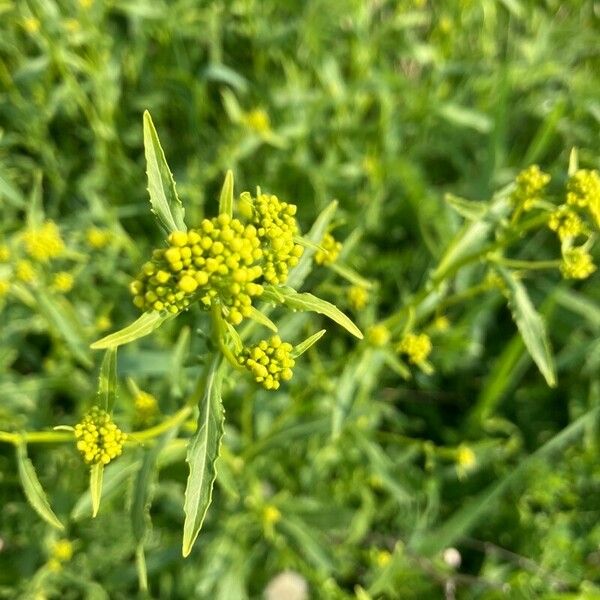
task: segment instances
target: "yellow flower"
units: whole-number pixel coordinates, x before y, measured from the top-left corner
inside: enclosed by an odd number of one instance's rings
[[[535,202],[541,198],[542,190],[546,187],[550,180],[550,175],[541,171],[537,165],[532,165],[518,174],[515,180],[516,185],[511,197],[514,204],[522,206],[524,210],[529,210],[533,207]]]
[[[273,505],[266,505],[263,510],[263,520],[266,526],[270,526],[274,525],[281,520],[281,513],[278,508]]]
[[[387,550],[379,550],[376,554],[375,559],[378,567],[383,568],[390,563],[392,557],[391,553]]]
[[[245,114],[244,121],[249,128],[260,134],[268,133],[271,129],[270,119],[268,114],[264,109],[256,108]]]
[[[74,283],[74,278],[72,274],[64,271],[62,271],[55,274],[53,280],[52,286],[55,291],[62,293],[66,293],[70,291],[73,287]]]
[[[111,238],[111,232],[105,229],[101,229],[97,227],[89,227],[86,232],[86,240],[89,246],[95,249],[101,249],[105,247],[109,242]]]
[[[54,222],[49,220],[37,228],[33,228],[26,231],[22,235],[26,251],[32,258],[41,262],[47,262],[63,253],[65,246],[57,226]]]
[[[112,323],[110,318],[106,315],[102,315],[97,318],[96,323],[96,329],[100,332],[108,330],[111,327]]]
[[[326,265],[334,263],[337,259],[342,249],[342,244],[333,237],[330,233],[326,233],[323,238],[320,244],[321,248],[317,250],[314,256],[315,262],[319,265]]]
[[[93,407],[75,427],[76,446],[87,464],[107,464],[122,453],[122,448],[127,436],[116,426],[111,417],[107,412],[97,407]]]
[[[369,297],[368,291],[364,287],[355,285],[349,288],[347,293],[349,302],[352,307],[356,310],[361,310],[367,305]]]
[[[3,244],[0,244],[0,262],[7,262],[10,260],[11,254],[10,249],[7,245]]]
[[[377,347],[381,347],[386,345],[389,341],[391,336],[390,331],[383,325],[375,325],[368,330],[367,335],[367,339],[370,344]]]
[[[15,276],[20,280],[26,283],[30,283],[34,281],[36,274],[33,266],[31,262],[27,260],[20,260],[16,263],[15,270]]]
[[[476,462],[476,458],[475,454],[471,448],[465,445],[460,445],[457,451],[456,461],[459,466],[464,469],[470,469],[475,466]]]
[[[435,318],[433,325],[436,330],[440,332],[444,332],[448,330],[450,326],[450,321],[446,315],[440,315]]]
[[[423,333],[420,334],[408,333],[403,338],[397,347],[397,351],[406,354],[410,362],[417,365],[424,363],[427,359],[432,349],[431,341],[428,335]]]
[[[561,205],[550,214],[548,225],[550,229],[558,233],[559,239],[562,241],[568,238],[573,238],[583,233],[585,229],[583,222],[577,213],[567,205]]]
[[[67,562],[72,559],[73,553],[73,545],[71,541],[67,539],[60,539],[55,542],[52,546],[52,558],[60,562]]]
[[[156,398],[151,394],[140,390],[134,397],[134,405],[137,418],[142,422],[147,422],[153,419],[158,412],[158,404]]]
[[[40,30],[40,22],[37,18],[33,17],[28,17],[23,20],[23,27],[28,33],[33,34]]]
[[[279,336],[274,336],[267,340],[263,340],[253,346],[244,348],[238,356],[238,362],[251,372],[256,382],[260,383],[268,390],[278,390],[281,380],[286,381],[292,379],[295,362],[291,355],[293,349],[292,345],[286,342],[282,342]]]
[[[10,283],[8,280],[4,279],[0,279],[0,298],[1,298],[7,295],[10,289]]]
[[[595,170],[580,169],[573,175],[570,178],[567,185],[567,202],[568,204],[587,208],[597,227],[600,227],[600,174]]]
[[[591,256],[583,247],[576,247],[564,250],[560,270],[565,279],[587,279],[596,269]]]

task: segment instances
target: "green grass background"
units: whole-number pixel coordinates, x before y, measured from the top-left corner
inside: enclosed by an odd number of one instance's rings
[[[578,147],[581,166],[600,168],[600,19],[598,3],[590,0],[308,1],[241,0],[229,2],[118,0],[0,0],[0,236],[9,241],[19,236],[32,203],[41,202],[46,215],[58,223],[72,253],[62,266],[76,273],[76,289],[57,301],[66,326],[33,301],[11,295],[0,303],[0,429],[38,429],[77,421],[94,397],[99,356],[85,348],[100,335],[98,317],[109,317],[115,329],[135,318],[126,284],[161,237],[148,208],[142,142],[142,112],[150,109],[190,223],[214,212],[225,169],[235,170],[237,192],[259,186],[297,205],[304,231],[334,197],[340,203],[334,234],[345,243],[344,262],[378,284],[367,309],[353,315],[362,327],[394,313],[423,282],[460,222],[443,201],[445,191],[482,201],[534,161],[563,182],[571,148]],[[558,366],[559,386],[550,390],[528,358],[502,300],[494,295],[449,310],[450,330],[433,334],[435,374],[403,381],[364,344],[360,346],[335,327],[301,362],[292,383],[276,394],[257,392],[247,381],[231,387],[225,397],[228,425],[213,506],[191,558],[179,556],[185,470],[182,447],[167,455],[153,484],[152,529],[145,543],[152,598],[259,598],[271,577],[288,568],[306,577],[312,598],[443,598],[600,598],[598,431],[592,418],[519,472],[525,458],[600,403],[600,290],[595,277],[573,288],[552,273],[536,278],[529,293],[548,321]],[[19,486],[12,448],[0,446],[0,598],[133,598],[138,592],[130,511],[136,451],[120,459],[125,474],[95,521],[75,510],[88,476],[72,446],[32,446],[29,452],[56,511],[67,519],[76,554],[58,573],[46,571],[54,535],[26,503]],[[184,317],[120,354],[119,370],[156,395],[165,415],[176,410],[204,347],[193,317]],[[310,287],[348,311],[346,282],[324,269],[311,275]],[[297,340],[314,331],[319,319],[293,314],[281,328]],[[475,450],[477,466],[467,477],[458,478],[454,456],[462,443]],[[100,251],[85,246],[85,231],[92,225],[112,231],[111,245]],[[191,358],[183,364],[176,342],[185,323],[192,328]],[[522,250],[530,259],[543,254],[552,242],[541,233]],[[127,429],[134,419],[124,384],[116,416]],[[457,573],[442,560],[441,551],[455,545],[463,556]],[[264,524],[264,506],[276,506],[283,518],[272,529]],[[269,127],[258,127],[251,111],[265,111]],[[332,419],[345,418],[341,432],[332,436]]]

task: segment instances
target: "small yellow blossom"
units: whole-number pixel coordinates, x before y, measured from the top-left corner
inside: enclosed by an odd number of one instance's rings
[[[390,563],[392,557],[391,553],[387,550],[380,550],[376,553],[375,560],[378,567],[383,568]]]
[[[587,279],[596,269],[591,256],[583,247],[576,247],[564,250],[560,270],[565,279]]]
[[[89,227],[86,232],[86,240],[89,246],[95,249],[101,249],[105,247],[109,242],[112,236],[110,231],[96,227]]]
[[[276,335],[267,340],[263,340],[251,347],[244,348],[238,356],[238,361],[252,373],[256,382],[260,383],[268,390],[278,389],[281,381],[287,381],[292,379],[295,362],[291,355],[293,348],[291,344],[281,341],[280,337]]]
[[[4,279],[0,279],[0,298],[1,298],[7,295],[10,289],[10,283],[8,280]]]
[[[333,237],[330,233],[326,233],[323,238],[320,244],[320,249],[315,252],[314,259],[317,265],[326,265],[334,263],[337,259],[342,249],[342,244]]]
[[[468,446],[460,444],[456,452],[456,468],[459,479],[464,479],[467,475],[476,465],[476,456],[472,449]]]
[[[281,513],[278,508],[273,505],[269,505],[265,506],[263,510],[263,521],[267,526],[271,526],[275,524],[281,520]]]
[[[15,266],[15,276],[21,281],[26,283],[30,283],[34,281],[36,274],[33,266],[31,262],[27,260],[19,260]]]
[[[380,324],[372,327],[367,331],[367,339],[370,344],[377,347],[381,347],[386,345],[389,341],[391,337],[391,333],[390,332],[385,325]]]
[[[561,205],[550,214],[548,225],[550,229],[558,233],[559,239],[562,241],[568,238],[573,238],[583,233],[585,229],[584,224],[578,214],[567,205]]]
[[[60,562],[67,562],[72,559],[73,553],[73,545],[71,541],[67,539],[61,539],[54,542],[51,550],[52,558]]]
[[[355,285],[349,288],[347,294],[350,305],[356,310],[360,310],[364,309],[367,304],[369,299],[369,295],[367,290],[362,286]]]
[[[28,17],[23,20],[23,27],[28,33],[33,34],[39,31],[40,27],[40,22],[37,18],[33,17]]]
[[[435,319],[433,323],[434,329],[439,332],[444,332],[448,330],[450,326],[450,321],[447,316],[443,315],[438,315]]]
[[[417,365],[425,363],[432,349],[431,341],[428,335],[423,333],[420,334],[408,333],[403,338],[397,347],[397,351],[406,354],[410,362]]]
[[[50,220],[45,222],[38,228],[32,228],[23,233],[22,235],[26,251],[30,257],[41,262],[47,262],[63,253],[65,246],[56,223]]]
[[[595,170],[580,169],[570,177],[567,186],[567,202],[568,204],[587,208],[597,227],[600,227],[600,174]]]
[[[5,244],[0,244],[0,262],[4,263],[9,261],[11,256],[11,252],[9,247]]]
[[[74,283],[74,278],[72,274],[68,272],[64,271],[60,271],[54,275],[52,286],[55,291],[62,293],[66,293],[70,291],[73,287]]]
[[[111,326],[112,322],[109,316],[105,315],[102,315],[97,318],[96,323],[96,329],[100,332],[108,330]]]
[[[270,119],[268,114],[264,109],[256,108],[245,114],[244,119],[245,124],[251,129],[260,134],[268,133],[271,129]]]
[[[76,446],[87,464],[107,464],[122,453],[122,448],[127,436],[116,426],[111,417],[107,412],[97,407],[93,407],[75,427]]]
[[[550,175],[541,171],[537,165],[532,165],[518,174],[515,180],[516,185],[511,197],[514,204],[522,206],[524,210],[530,210],[541,197],[543,189],[546,187],[550,180]]]
[[[134,397],[134,406],[137,418],[142,422],[147,422],[153,419],[158,412],[158,404],[156,398],[151,394],[140,390]]]

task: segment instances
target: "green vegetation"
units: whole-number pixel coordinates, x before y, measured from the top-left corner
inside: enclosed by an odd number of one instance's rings
[[[247,0],[228,2],[117,0],[0,0],[0,598],[197,598],[236,599],[537,598],[560,600],[600,598],[600,435],[600,288],[596,271],[600,217],[600,23],[595,2],[546,0],[283,2]]]

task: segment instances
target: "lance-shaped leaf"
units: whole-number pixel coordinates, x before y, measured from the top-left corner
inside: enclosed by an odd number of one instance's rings
[[[215,358],[212,363],[207,378],[204,396],[201,402],[197,431],[191,439],[189,445],[186,460],[189,466],[189,474],[185,494],[184,507],[185,517],[183,535],[182,553],[185,558],[189,555],[200,531],[206,514],[212,500],[212,493],[214,482],[216,478],[216,461],[219,455],[221,441],[224,429],[224,414],[221,398],[221,385],[222,369],[220,369],[220,358]]]
[[[296,358],[300,356],[304,353],[311,347],[326,333],[326,329],[322,329],[294,347],[292,353],[292,357]]]
[[[476,220],[484,217],[489,207],[489,203],[478,201],[471,201],[460,197],[450,193],[447,193],[444,197],[445,202],[455,210],[459,214],[466,219],[471,220]]]
[[[228,170],[221,190],[219,202],[219,214],[226,214],[231,217],[233,213],[233,204],[234,182],[233,171]]]
[[[16,451],[19,477],[26,497],[32,507],[42,519],[57,529],[63,530],[64,526],[52,510],[45,493],[37,477],[34,466],[27,455],[25,444],[17,444]]]
[[[357,338],[362,339],[363,335],[356,325],[341,311],[334,305],[309,293],[299,293],[289,287],[285,286],[275,288],[272,286],[266,286],[263,295],[263,299],[274,303],[283,303],[292,310],[316,312],[328,317],[340,325]]]
[[[510,295],[508,304],[526,348],[550,387],[556,386],[556,375],[554,362],[544,321],[533,305],[524,286],[509,270],[499,267],[498,271],[506,284]]]
[[[117,374],[116,363],[117,347],[112,347],[106,350],[100,369],[98,388],[98,404],[106,411],[111,412],[116,400],[117,386]]]
[[[143,119],[144,145],[147,166],[148,188],[150,197],[151,209],[163,229],[168,233],[175,231],[186,231],[186,226],[184,220],[184,208],[177,195],[174,179],[166,161],[165,156],[149,112],[145,110]]]
[[[250,310],[249,318],[262,325],[274,332],[277,333],[278,329],[271,319],[257,309],[251,305]]]
[[[101,463],[96,463],[91,466],[90,473],[90,493],[92,504],[92,517],[95,518],[99,510],[102,493],[102,489],[104,469],[104,465]]]
[[[93,343],[90,347],[93,349],[100,349],[115,348],[118,346],[126,344],[145,336],[149,334],[155,330],[165,322],[175,315],[168,313],[162,313],[154,311],[144,313],[134,322],[124,328]]]

